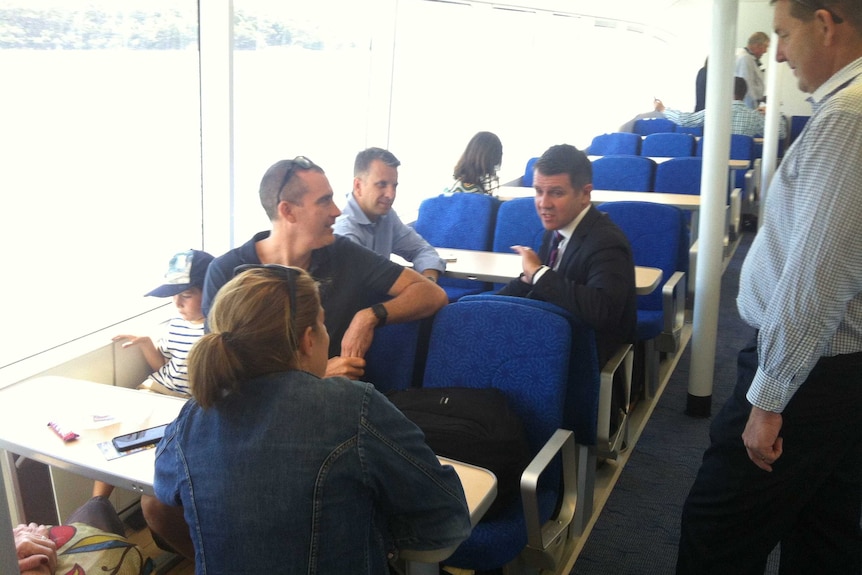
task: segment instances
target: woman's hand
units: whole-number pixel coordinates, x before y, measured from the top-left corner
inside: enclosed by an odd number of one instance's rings
[[[57,564],[57,555],[55,542],[48,538],[48,527],[32,523],[28,525],[21,524],[14,528],[13,532],[20,571],[22,575],[53,575]]]

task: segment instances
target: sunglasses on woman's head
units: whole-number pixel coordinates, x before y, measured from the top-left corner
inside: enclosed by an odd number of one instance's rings
[[[260,269],[265,270],[272,273],[274,276],[287,282],[288,288],[289,301],[290,311],[291,331],[295,334],[296,298],[296,278],[301,274],[301,270],[298,268],[276,264],[244,264],[234,268],[234,278],[247,270]]]

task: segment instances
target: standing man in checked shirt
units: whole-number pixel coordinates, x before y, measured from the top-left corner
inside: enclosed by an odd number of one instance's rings
[[[711,425],[711,443],[683,510],[677,574],[763,573],[769,552],[781,543],[781,574],[860,573],[862,566],[860,519],[862,512],[862,216],[862,171],[857,164],[862,155],[862,3],[857,0],[770,0],[775,7],[774,26],[779,39],[777,60],[791,65],[801,89],[810,94],[813,112],[806,128],[784,158],[767,194],[764,221],[742,267],[738,300],[740,316],[758,332],[755,340],[739,354],[737,388]]]

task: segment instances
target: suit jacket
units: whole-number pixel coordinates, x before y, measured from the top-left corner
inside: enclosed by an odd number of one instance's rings
[[[547,270],[535,285],[529,285],[516,278],[500,290],[499,294],[526,297],[550,302],[566,309],[595,330],[600,365],[604,365],[620,344],[634,342],[636,337],[637,311],[633,257],[630,245],[624,233],[603,213],[591,207],[570,238],[557,271]],[[546,263],[553,232],[547,231],[544,236],[538,256]]]

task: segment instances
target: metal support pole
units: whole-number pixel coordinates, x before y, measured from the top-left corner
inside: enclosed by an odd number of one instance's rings
[[[728,163],[730,147],[731,106],[735,59],[734,58],[738,8],[738,0],[713,0],[712,33],[707,80],[707,100],[704,130],[703,167],[701,182],[701,207],[699,217],[699,241],[700,245],[695,273],[696,290],[694,307],[691,364],[686,413],[695,416],[709,416],[711,409],[717,327],[724,247],[723,242],[726,232],[726,208],[728,201]]]
[[[202,184],[206,201],[202,204],[203,222],[203,249],[213,253],[221,253],[235,247],[234,194],[234,153],[233,144],[234,134],[233,101],[233,0],[208,0],[199,2],[200,22],[200,72],[201,94],[205,95],[201,100],[201,142]],[[222,232],[226,223],[229,230],[227,236]],[[218,222],[218,225],[207,226],[207,222]]]

